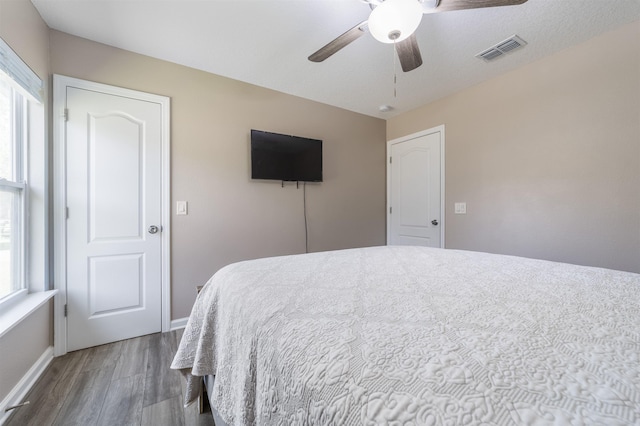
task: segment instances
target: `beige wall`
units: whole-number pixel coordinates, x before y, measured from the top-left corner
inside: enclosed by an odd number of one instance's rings
[[[53,302],[48,302],[34,312],[1,337],[0,342],[0,402],[4,399],[19,382],[28,371],[52,344],[51,338],[52,332],[50,326],[52,319]],[[0,413],[1,419],[4,413]]]
[[[446,126],[446,247],[503,253],[640,272],[640,22],[636,21],[585,43],[387,121],[387,136],[389,140],[442,124]],[[453,215],[453,202],[467,201],[467,215]]]
[[[307,198],[310,251],[315,251],[385,244],[385,125],[384,121],[258,87],[211,74],[103,45],[56,31],[51,31],[51,65],[53,73],[169,96],[172,103],[171,117],[172,279],[172,319],[187,317],[195,297],[195,286],[202,284],[219,268],[231,262],[258,257],[305,252],[303,191],[288,183],[283,190],[278,182],[254,182],[250,180],[249,134],[251,128],[321,139],[324,143],[324,183],[307,185]],[[175,216],[175,203],[178,199],[189,202],[188,216]]]
[[[0,338],[0,397],[0,402],[4,399],[28,370],[52,343],[53,338],[50,321],[51,315],[51,303],[46,303],[11,330]],[[49,75],[49,30],[29,0],[0,0],[0,36],[46,83]],[[46,218],[41,217],[39,221],[30,222],[30,226],[37,226],[42,227],[39,231],[43,234]],[[41,247],[38,252],[43,253],[45,248]],[[39,277],[38,282],[43,280]]]
[[[31,68],[41,78],[46,82],[49,74],[49,29],[29,0],[0,0],[0,36]]]

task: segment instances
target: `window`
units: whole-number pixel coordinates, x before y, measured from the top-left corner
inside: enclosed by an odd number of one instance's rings
[[[32,280],[42,273],[31,274],[33,252],[38,263],[43,261],[40,252],[31,246],[27,252],[27,238],[39,237],[46,232],[41,225],[31,226],[27,219],[31,217],[41,217],[45,209],[40,207],[29,216],[26,211],[31,204],[29,200],[34,194],[32,189],[36,189],[35,193],[39,198],[36,204],[41,205],[45,195],[43,189],[46,183],[40,175],[29,184],[28,164],[32,155],[36,161],[36,166],[41,166],[45,153],[44,120],[42,100],[43,84],[40,79],[2,39],[0,39],[0,305],[4,306],[10,300],[18,300],[17,295],[27,293]]]
[[[25,216],[25,196],[26,188],[23,163],[25,142],[26,107],[23,95],[14,88],[12,82],[4,75],[0,74],[0,300],[25,288],[24,248],[25,234],[24,220]]]

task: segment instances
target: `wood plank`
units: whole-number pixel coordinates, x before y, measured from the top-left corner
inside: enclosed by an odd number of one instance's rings
[[[30,404],[15,410],[6,423],[7,426],[30,425],[49,425],[53,423],[64,403],[66,398],[73,387],[87,356],[87,352],[78,351],[59,357],[54,358],[43,374],[26,396],[24,400],[29,400]]]
[[[142,405],[144,392],[145,378],[144,374],[126,377],[114,380],[111,382],[105,398],[98,422],[98,426],[108,426],[117,425],[121,426],[132,425],[140,425],[142,416]]]
[[[164,400],[181,395],[181,386],[180,382],[181,374],[176,370],[170,369],[170,365],[177,350],[177,341],[175,333],[171,332],[151,336],[149,343],[149,350],[147,374],[145,387],[144,406],[155,404]]]
[[[182,334],[182,329],[168,333],[151,335],[73,352],[54,359],[26,398],[31,404],[16,410],[6,423],[7,426],[39,425],[138,425],[142,424],[214,426],[210,411],[199,415],[197,403],[185,408],[182,404],[184,383],[180,373],[169,368]]]
[[[138,338],[130,339],[123,341],[123,343],[120,356],[117,362],[112,380],[141,374],[146,375],[147,368],[149,344],[150,336],[143,336]]]
[[[118,361],[124,344],[122,341],[115,342],[86,349],[88,352],[88,357],[82,369],[83,372],[99,369],[103,369],[112,366],[114,367]]]
[[[181,426],[185,425],[183,412],[182,408],[181,395],[144,407],[142,413],[142,420],[141,425],[144,426],[170,425],[175,426]]]
[[[176,343],[176,351],[178,347],[184,333],[184,329],[177,329],[179,330],[175,330],[172,332],[174,335]]]
[[[53,425],[68,425],[72,424],[81,425],[92,425],[97,424],[107,391],[110,385],[110,380],[113,374],[113,365],[98,370],[84,371],[80,373],[62,408]]]

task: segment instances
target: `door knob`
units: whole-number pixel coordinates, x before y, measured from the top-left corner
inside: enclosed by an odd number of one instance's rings
[[[149,225],[148,232],[150,234],[155,234],[159,231],[159,227],[155,225],[151,225],[150,227]]]
[[[436,219],[435,219],[431,221],[431,224],[435,226],[439,225],[438,224],[438,220]]]

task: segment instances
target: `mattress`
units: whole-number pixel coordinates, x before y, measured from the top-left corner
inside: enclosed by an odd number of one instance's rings
[[[188,380],[187,404],[198,397],[201,376],[216,375],[210,399],[227,425],[329,425],[600,424],[615,425],[640,424],[640,274],[484,253],[416,247],[386,246],[260,259],[232,264],[218,271],[203,288],[195,303],[171,368],[181,370]]]

